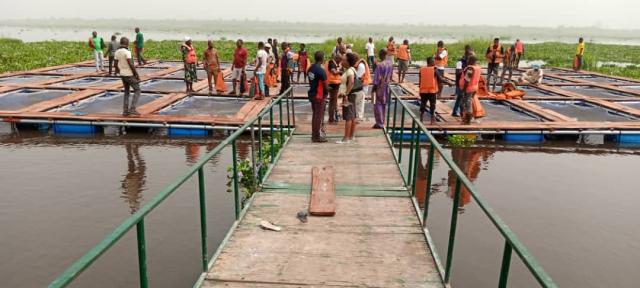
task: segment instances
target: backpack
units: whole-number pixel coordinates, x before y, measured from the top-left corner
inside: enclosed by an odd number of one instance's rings
[[[356,70],[352,67],[349,69],[353,69],[354,79],[354,83],[350,93],[359,92],[363,90],[363,87],[362,82],[356,74]]]

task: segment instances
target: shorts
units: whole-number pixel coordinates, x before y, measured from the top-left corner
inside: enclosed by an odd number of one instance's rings
[[[444,78],[445,68],[443,67],[437,67],[435,71],[436,75],[440,76],[440,77]]]
[[[408,60],[399,60],[398,63],[398,67],[399,71],[406,72],[408,70],[409,62]]]
[[[343,106],[342,117],[345,120],[353,120],[356,118],[355,101],[355,94],[350,94],[347,96],[348,102],[348,106]]]
[[[330,91],[338,91],[339,89],[340,84],[329,84]]]
[[[427,102],[429,103],[429,107],[431,107],[435,109],[436,101],[436,94],[434,93],[420,93],[420,100],[421,98],[420,107],[420,112],[422,113],[426,111],[426,106]]]
[[[242,74],[243,70],[242,68],[238,68],[234,67],[232,70],[232,80],[236,80],[240,81],[241,79]]]

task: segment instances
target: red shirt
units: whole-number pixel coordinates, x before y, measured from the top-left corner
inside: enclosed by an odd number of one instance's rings
[[[236,48],[234,55],[233,66],[236,68],[244,68],[247,64],[247,59],[248,53],[246,49],[242,47],[240,48]]]

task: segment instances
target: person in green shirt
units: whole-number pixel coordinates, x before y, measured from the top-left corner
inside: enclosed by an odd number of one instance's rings
[[[136,36],[136,40],[134,41],[135,47],[135,51],[136,57],[138,61],[138,65],[145,65],[147,62],[143,55],[144,47],[144,37],[142,32],[140,32],[140,28],[136,27],[135,30]]]
[[[96,68],[96,72],[100,72],[104,71],[104,67],[103,60],[104,62],[103,53],[103,48],[105,47],[104,40],[100,37],[98,37],[98,35],[96,31],[92,31],[92,36],[89,41],[89,46],[92,50],[94,58]]]

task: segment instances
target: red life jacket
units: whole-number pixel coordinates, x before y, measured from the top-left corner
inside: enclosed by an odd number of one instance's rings
[[[473,70],[473,76],[472,76],[470,81],[467,86],[467,90],[463,92],[469,93],[473,93],[477,91],[479,86],[479,83],[482,72],[482,68],[478,65],[477,64],[472,66],[468,66],[465,68],[458,84],[460,89],[464,89],[465,79],[466,74],[469,68]]]
[[[438,93],[438,85],[437,80],[435,76],[435,66],[431,66],[427,67],[420,67],[419,93]]]

